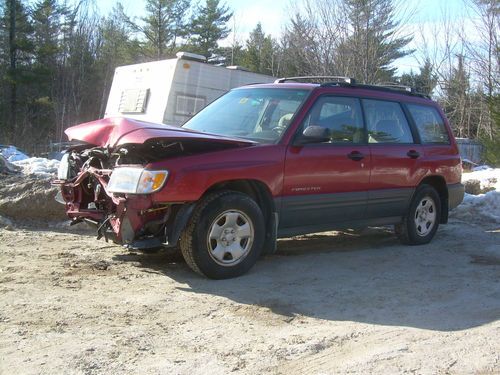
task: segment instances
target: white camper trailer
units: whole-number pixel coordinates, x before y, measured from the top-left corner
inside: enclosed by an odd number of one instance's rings
[[[181,125],[208,104],[233,88],[253,83],[265,83],[274,81],[273,77],[246,71],[238,67],[223,67],[215,66],[205,63],[203,56],[181,52],[174,59],[124,66],[116,68],[106,108],[105,117],[122,116],[172,125]]]

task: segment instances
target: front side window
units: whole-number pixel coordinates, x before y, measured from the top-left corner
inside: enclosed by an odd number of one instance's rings
[[[421,140],[423,144],[431,144],[435,143],[442,144],[449,144],[450,140],[442,118],[436,109],[432,107],[412,104],[407,104],[407,107],[417,127]]]
[[[321,96],[314,104],[309,113],[304,120],[303,124],[299,131],[302,131],[309,126],[320,126],[326,128],[330,131],[331,143],[337,143],[358,144],[364,142],[364,133],[361,109],[358,99],[346,97]]]
[[[245,88],[231,91],[206,107],[183,126],[185,128],[218,135],[238,137],[249,139],[264,143],[273,143],[277,141],[288,127],[295,113],[309,94],[310,90],[273,88]]]
[[[399,103],[376,100],[363,100],[363,106],[365,111],[368,133],[368,137],[369,143],[413,143],[413,139],[410,128],[403,111]]]

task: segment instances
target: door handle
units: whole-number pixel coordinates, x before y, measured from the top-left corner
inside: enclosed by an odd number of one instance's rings
[[[408,150],[407,156],[413,159],[415,159],[419,157],[420,155],[420,153],[415,150],[410,150],[409,152]]]
[[[357,151],[354,151],[350,153],[346,156],[350,159],[356,161],[362,160],[365,156],[361,153]]]

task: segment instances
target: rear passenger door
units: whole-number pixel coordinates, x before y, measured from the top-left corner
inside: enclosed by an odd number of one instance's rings
[[[288,147],[286,155],[284,185],[280,223],[280,228],[293,228],[306,227],[318,229],[322,226],[327,227],[331,224],[364,218],[367,200],[370,169],[370,154],[366,139],[360,102],[358,98],[323,95],[317,99],[297,130],[297,138],[309,126],[320,126],[330,129],[330,141],[322,143],[306,144],[293,143]]]
[[[400,102],[368,99],[363,99],[362,102],[368,134],[368,140],[372,161],[370,181],[370,189],[368,195],[367,218],[403,216],[406,212],[415,187],[423,176],[420,166],[423,155],[421,145],[417,143],[417,135],[413,131],[405,111]]]

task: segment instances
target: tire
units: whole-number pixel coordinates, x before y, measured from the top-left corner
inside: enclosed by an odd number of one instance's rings
[[[418,187],[411,202],[408,213],[402,223],[395,225],[395,231],[398,237],[403,244],[412,245],[422,245],[430,242],[434,236],[438,228],[441,217],[441,201],[438,193],[432,186],[424,184]]]
[[[228,191],[220,191],[208,195],[199,202],[180,238],[180,245],[183,256],[192,270],[211,279],[226,279],[240,276],[246,273],[256,262],[262,251],[265,235],[265,227],[263,214],[256,202],[246,195],[238,192]]]

